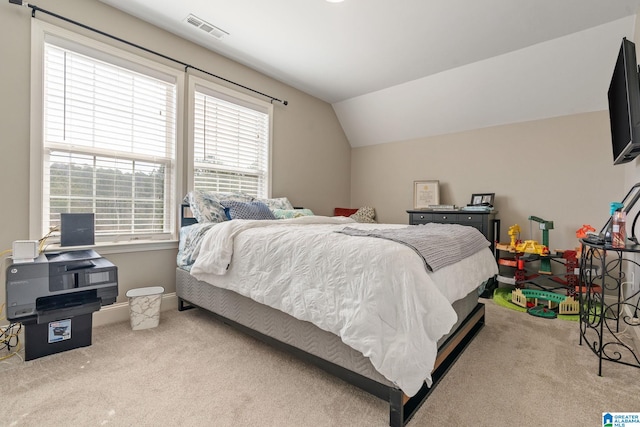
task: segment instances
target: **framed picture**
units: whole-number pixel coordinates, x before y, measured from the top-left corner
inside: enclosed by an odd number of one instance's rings
[[[429,205],[439,205],[439,180],[429,180],[427,181],[414,181],[414,209],[425,209],[429,207]]]
[[[494,202],[495,193],[479,193],[477,194],[472,194],[470,205],[488,205],[493,206]]]

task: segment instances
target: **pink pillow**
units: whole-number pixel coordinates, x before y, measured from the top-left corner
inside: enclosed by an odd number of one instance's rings
[[[334,216],[343,216],[348,217],[354,214],[358,211],[357,207],[356,209],[346,208],[335,208],[334,211]]]

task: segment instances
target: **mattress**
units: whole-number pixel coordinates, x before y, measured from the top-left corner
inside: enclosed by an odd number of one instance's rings
[[[184,300],[258,332],[377,382],[392,387],[396,386],[377,371],[368,358],[342,342],[338,336],[317,327],[309,322],[299,320],[281,311],[256,302],[233,291],[216,287],[208,283],[197,280],[187,270],[176,268],[176,292],[178,297]],[[442,345],[464,320],[478,306],[478,292],[475,290],[452,304],[459,318],[450,333],[439,339],[438,346]]]
[[[476,290],[478,286],[498,271],[486,238],[474,228],[461,226],[458,237],[450,238],[453,230],[438,224],[419,240],[427,240],[430,244],[417,251],[414,244],[398,244],[397,240],[407,229],[407,225],[389,224],[356,224],[348,218],[302,217],[294,219],[266,221],[236,220],[215,224],[202,236],[190,273],[194,278],[217,288],[229,290],[315,326],[338,339],[371,362],[376,371],[412,397],[425,384],[432,386],[431,374],[436,360],[439,340],[461,320],[451,305]],[[393,235],[393,239],[352,236],[342,232],[348,227],[367,232],[378,229]],[[435,268],[426,268],[434,258],[425,264],[426,257],[443,254],[453,258]],[[419,229],[405,234],[412,235],[428,228],[422,225]],[[198,301],[183,297],[189,301],[200,306]],[[470,245],[476,249],[466,251]]]

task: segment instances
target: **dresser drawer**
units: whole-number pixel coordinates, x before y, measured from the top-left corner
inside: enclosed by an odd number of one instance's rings
[[[433,222],[433,214],[431,213],[412,213],[410,219],[410,224],[423,224],[431,222]]]
[[[454,213],[433,213],[432,222],[443,223],[457,223],[459,215]]]
[[[474,214],[468,214],[464,213],[466,214],[459,214],[458,217],[458,222],[463,225],[469,225],[482,224],[482,223],[486,218],[486,216]]]
[[[427,212],[429,213],[411,213],[410,224],[422,224],[434,222],[437,223],[457,223],[458,221],[459,214],[453,213]]]

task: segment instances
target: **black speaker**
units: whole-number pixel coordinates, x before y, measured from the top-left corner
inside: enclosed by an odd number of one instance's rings
[[[74,246],[95,245],[95,234],[94,213],[61,213],[61,237],[60,246]]]

